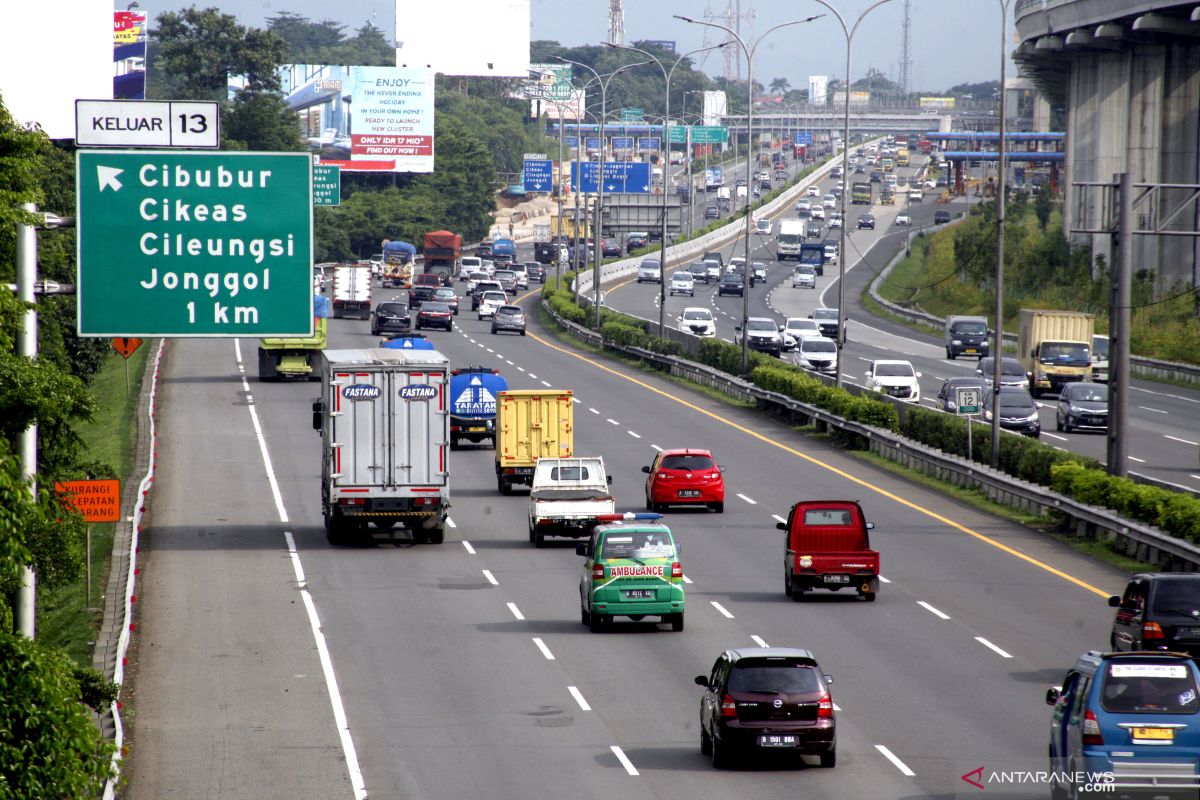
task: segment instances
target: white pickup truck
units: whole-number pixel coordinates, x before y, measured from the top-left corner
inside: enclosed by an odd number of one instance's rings
[[[533,475],[529,514],[529,540],[537,547],[543,547],[547,536],[580,538],[589,536],[600,515],[615,514],[615,500],[608,490],[612,479],[606,475],[602,457],[586,457],[582,458],[539,458]]]

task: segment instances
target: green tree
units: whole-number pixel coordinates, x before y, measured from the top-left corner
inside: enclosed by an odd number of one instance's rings
[[[790,87],[790,81],[785,77],[777,77],[770,82],[769,87],[772,93],[786,95]]]
[[[1050,190],[1044,188],[1037,193],[1034,203],[1034,211],[1040,228],[1045,231],[1049,222],[1054,205]]]
[[[275,70],[284,60],[286,47],[282,39],[268,31],[243,27],[233,15],[223,14],[216,8],[198,9],[193,6],[180,12],[165,12],[159,15],[151,31],[154,44],[151,67],[148,71],[148,95],[173,99],[226,100],[230,77],[245,76],[250,90],[279,90],[280,84]]]

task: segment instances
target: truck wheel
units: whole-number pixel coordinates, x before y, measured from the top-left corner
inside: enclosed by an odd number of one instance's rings
[[[877,596],[877,592],[867,592],[865,593],[861,593],[861,596],[868,602],[874,602]]]
[[[325,520],[326,534],[327,540],[329,544],[337,547],[347,546],[350,542],[350,538],[348,534],[348,526],[340,517],[334,516],[326,516]]]
[[[581,603],[580,610],[581,623],[585,625],[589,625],[591,616],[585,607]]]
[[[423,536],[423,541],[430,544],[440,544],[444,543],[445,530],[441,525],[424,531]]]
[[[498,482],[498,489],[502,495],[512,495],[512,488],[510,483],[501,476],[498,476],[497,480]]]
[[[540,531],[535,531],[533,534],[533,539],[535,548],[544,548],[545,544],[545,538],[544,534]]]
[[[592,613],[589,617],[588,623],[590,632],[595,633],[602,632],[604,625],[604,619],[603,615]]]
[[[719,769],[724,769],[728,767],[730,762],[729,746],[721,743],[720,737],[713,735],[711,745],[711,758],[713,767]]]
[[[956,356],[948,346],[946,349],[947,358],[951,360],[956,360]]]
[[[680,612],[671,616],[671,621],[672,631],[676,632],[680,632],[684,630],[684,612]]]

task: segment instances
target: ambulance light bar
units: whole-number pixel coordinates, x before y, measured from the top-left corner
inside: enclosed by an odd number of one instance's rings
[[[633,520],[648,521],[654,521],[662,518],[664,515],[659,513],[637,512],[627,512],[623,513],[605,514],[598,515],[594,518],[599,522],[614,521],[629,521]]]

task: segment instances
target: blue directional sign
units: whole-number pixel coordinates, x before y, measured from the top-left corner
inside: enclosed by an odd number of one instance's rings
[[[638,151],[657,150],[661,149],[661,137],[638,137]]]
[[[623,136],[619,137],[615,136],[610,138],[611,145],[613,149],[629,150],[633,148],[634,141],[634,137]]]
[[[567,135],[563,137],[564,145],[570,148],[577,148],[579,145],[579,137],[574,135]]]
[[[813,137],[812,132],[804,131],[798,131],[793,134],[793,140],[796,144],[809,145],[813,144]]]
[[[616,193],[637,194],[650,192],[650,164],[645,162],[604,162],[604,176],[603,189],[605,193]],[[572,182],[582,193],[595,193],[599,191],[600,162],[584,162],[580,164],[572,164]],[[579,175],[579,167],[582,167],[582,179]]]
[[[585,147],[589,150],[600,150],[600,137],[585,137]]]
[[[552,160],[524,160],[524,188],[526,192],[547,193],[552,190]]]

